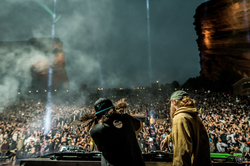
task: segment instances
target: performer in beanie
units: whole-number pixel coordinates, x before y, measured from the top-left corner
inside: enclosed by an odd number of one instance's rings
[[[90,134],[94,141],[97,146],[98,150],[102,152],[101,165],[104,166],[145,166],[141,151],[137,141],[136,137],[140,132],[143,126],[142,122],[138,120],[127,114],[123,114],[126,104],[123,100],[118,102],[118,103],[115,107],[110,100],[105,98],[101,98],[94,103],[96,114],[86,114],[81,117],[80,121],[84,123],[90,131]]]
[[[198,112],[195,106],[195,100],[190,98],[187,92],[179,90],[181,91],[176,91],[172,94],[170,99],[171,103],[170,111],[170,116],[172,120],[172,131],[161,143],[161,149],[164,151],[171,141],[173,144],[173,166],[210,166],[212,165],[210,156],[210,152],[208,136],[204,126],[201,120],[198,115]]]

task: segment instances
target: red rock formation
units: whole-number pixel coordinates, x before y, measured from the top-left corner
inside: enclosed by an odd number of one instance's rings
[[[0,42],[0,47],[16,54],[18,53],[16,52],[21,52],[20,54],[30,53],[32,50],[36,50],[37,52],[41,52],[42,54],[47,56],[48,60],[52,54],[53,59],[51,60],[53,61],[52,66],[53,71],[52,78],[52,88],[55,89],[67,89],[69,88],[69,84],[66,70],[65,69],[65,53],[63,50],[63,42],[59,40],[61,39],[56,38],[52,40],[51,38],[33,38],[27,41],[13,42]],[[47,63],[43,62],[39,62],[33,65],[30,69],[33,77],[31,88],[34,90],[48,90],[48,81],[49,65],[50,67],[49,61]]]
[[[211,0],[202,4],[196,9],[195,20],[194,24],[198,37],[197,41],[200,53],[201,74],[205,74],[206,77],[213,80],[217,79],[219,72],[223,69],[233,69],[243,76],[248,77],[250,76],[250,8],[250,0]]]
[[[53,71],[52,78],[52,88],[55,89],[68,89],[69,87],[68,79],[66,70],[65,69],[65,53],[63,50],[63,42],[59,40],[61,39],[56,38],[53,40],[50,38],[33,38],[28,41],[29,44],[33,46],[37,49],[41,51],[46,53],[48,57],[53,56],[53,62],[52,67]],[[33,88],[44,90],[42,89],[47,89],[48,81],[49,68],[49,64],[45,64],[37,63],[39,64],[34,64],[32,71],[33,71],[33,75],[37,78],[34,79],[37,81],[33,81]],[[33,70],[38,66],[42,68],[43,69],[38,72],[34,72],[37,70]]]

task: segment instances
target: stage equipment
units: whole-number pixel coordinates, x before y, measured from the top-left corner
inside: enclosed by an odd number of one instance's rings
[[[21,160],[21,164],[19,165],[26,166],[34,166],[32,165],[41,166],[45,166],[43,165],[50,166],[101,166],[101,153],[99,152],[90,153],[84,152],[72,152],[72,149],[71,152],[63,151],[65,152],[59,152],[47,155],[39,158],[29,159],[25,159]],[[171,153],[156,151],[152,151],[154,152],[143,154],[143,155],[146,165],[147,166],[172,166],[173,154]],[[239,162],[239,160],[234,160],[239,157],[240,157],[241,154],[236,153],[231,155],[231,154],[224,153],[226,154],[220,153],[211,153],[211,158],[214,160],[220,160],[218,161],[213,161],[213,166],[233,166],[240,163]],[[240,161],[242,163],[246,163],[246,161]],[[71,147],[67,147],[67,149],[73,148]]]

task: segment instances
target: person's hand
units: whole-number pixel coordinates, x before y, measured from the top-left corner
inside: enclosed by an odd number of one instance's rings
[[[162,151],[166,149],[168,145],[168,143],[165,139],[163,140],[162,141],[160,145],[160,147]]]

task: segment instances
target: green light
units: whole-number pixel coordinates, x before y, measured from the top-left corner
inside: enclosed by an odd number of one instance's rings
[[[54,14],[46,5],[37,0],[36,2],[44,8],[47,12],[53,16]]]

